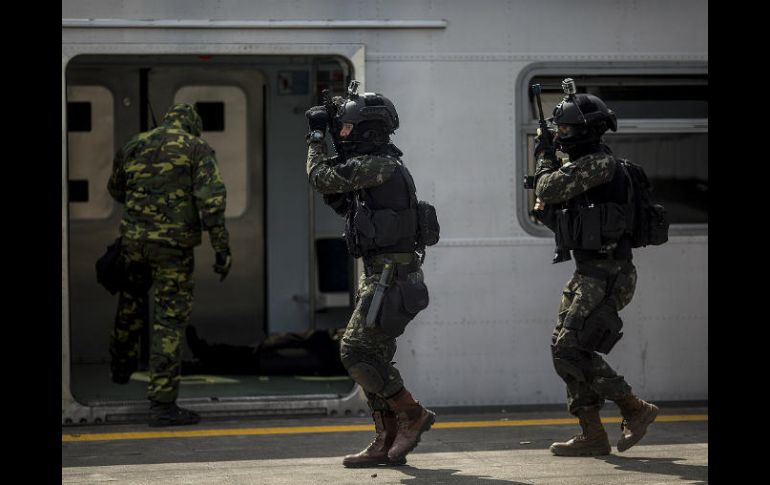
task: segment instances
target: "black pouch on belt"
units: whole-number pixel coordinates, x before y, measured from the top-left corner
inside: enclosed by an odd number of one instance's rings
[[[388,335],[395,338],[401,335],[410,321],[422,310],[429,305],[429,296],[427,287],[423,281],[412,282],[407,278],[406,269],[401,270],[401,265],[398,266],[397,276],[385,293],[379,317],[379,325],[382,331]]]
[[[580,208],[578,217],[580,221],[580,231],[581,249],[588,250],[597,250],[601,249],[601,213],[600,208],[593,205]]]
[[[575,249],[579,247],[578,242],[575,237],[574,231],[575,229],[575,222],[572,209],[563,209],[556,212],[556,226],[555,237],[557,247],[561,249]]]
[[[613,301],[610,299],[605,299],[585,320],[582,328],[578,333],[577,338],[582,347],[587,350],[608,354],[615,344],[619,341],[623,334],[621,331],[623,323],[618,314]]]

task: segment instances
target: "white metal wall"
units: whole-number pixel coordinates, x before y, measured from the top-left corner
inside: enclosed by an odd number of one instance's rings
[[[230,1],[197,4],[193,10],[185,0],[135,4],[116,1],[69,1],[62,2],[63,19],[115,19],[312,20],[317,19],[446,20],[446,28],[134,28],[118,29],[66,27],[62,30],[65,56],[92,48],[105,52],[297,53],[348,49],[352,45],[365,45],[365,90],[385,93],[398,107],[402,125],[394,138],[415,177],[419,197],[436,204],[442,228],[442,241],[429,251],[424,273],[431,292],[431,304],[399,340],[398,366],[414,395],[431,405],[563,403],[565,392],[550,363],[550,334],[555,321],[561,288],[573,271],[572,263],[551,265],[552,238],[529,236],[519,222],[523,143],[519,133],[516,99],[522,71],[553,62],[611,66],[620,63],[642,69],[651,66],[694,64],[708,68],[708,3],[700,1],[591,1],[494,1],[481,4],[459,1],[262,2]],[[623,312],[625,336],[608,359],[643,397],[653,399],[707,399],[708,235],[674,235],[666,246],[636,251],[639,282],[635,299]],[[287,133],[284,143],[302,143],[303,133]]]

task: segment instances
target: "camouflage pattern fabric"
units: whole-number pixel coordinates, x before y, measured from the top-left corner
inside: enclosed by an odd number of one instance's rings
[[[374,292],[376,283],[380,280],[380,273],[373,273],[369,276],[361,275],[357,290],[354,310],[341,341],[340,352],[344,363],[351,355],[364,356],[365,361],[377,368],[386,369],[386,375],[382,375],[385,385],[381,392],[377,394],[366,392],[369,405],[373,411],[385,411],[390,409],[385,399],[393,396],[405,386],[398,370],[393,365],[392,359],[396,351],[396,339],[382,332],[378,326],[366,327],[365,321]],[[408,279],[414,282],[423,280],[423,272],[419,270],[408,274]]]
[[[560,167],[557,161],[548,159],[541,156],[538,160],[535,176],[536,182],[535,195],[546,203],[559,203],[572,198],[594,187],[612,180],[616,169],[617,163],[611,155],[603,152],[599,152],[586,155],[573,162],[569,162]]]
[[[202,123],[200,117],[191,105],[177,104],[168,111],[159,127],[135,136],[118,151],[114,159],[112,175],[108,183],[108,189],[113,198],[125,206],[120,232],[124,240],[159,243],[176,247],[193,247],[201,244],[201,228],[208,230],[213,248],[217,252],[226,250],[229,245],[229,236],[225,226],[226,190],[219,171],[213,149],[200,137]]]
[[[113,198],[124,205],[120,231],[122,238],[121,256],[129,261],[149,265],[152,276],[151,301],[144,295],[121,291],[110,347],[113,368],[132,369],[138,357],[139,332],[144,325],[150,324],[150,380],[147,397],[158,402],[173,402],[177,397],[180,376],[182,333],[190,318],[193,295],[193,247],[201,243],[201,229],[208,230],[213,251],[226,251],[229,247],[229,235],[225,227],[226,190],[219,171],[213,149],[201,138],[202,120],[190,104],[176,104],[166,113],[160,126],[131,138],[116,154],[107,190]],[[133,281],[137,275],[129,276]]]
[[[343,163],[332,166],[327,163],[326,154],[326,145],[321,142],[310,142],[307,159],[307,171],[310,183],[313,188],[323,194],[329,194],[349,192],[380,185],[389,179],[399,164],[398,160],[387,156],[375,155],[363,155],[349,158]]]
[[[110,351],[115,363],[129,366],[134,365],[138,356],[140,331],[152,316],[152,325],[150,331],[150,380],[148,388],[148,399],[160,402],[172,402],[176,400],[179,388],[183,331],[189,321],[192,307],[194,282],[193,277],[194,262],[192,248],[176,248],[154,243],[136,243],[124,241],[120,256],[131,262],[150,265],[153,284],[148,295],[133,294],[125,291],[120,293],[114,328],[111,337]],[[150,294],[153,300],[148,301]]]
[[[575,416],[580,409],[602,408],[605,399],[616,400],[628,395],[632,390],[622,376],[618,375],[598,353],[582,349],[577,339],[577,330],[566,328],[564,324],[567,317],[585,318],[606,298],[606,280],[579,273],[576,271],[563,290],[557,324],[552,336],[553,352],[563,357],[567,357],[571,364],[582,370],[587,380],[579,380],[571,376],[562,376],[567,385],[568,411]],[[637,278],[636,270],[631,261],[599,260],[580,262],[580,267],[587,267],[603,271],[612,276],[617,276],[610,295],[618,311],[627,305],[631,300],[635,290]]]

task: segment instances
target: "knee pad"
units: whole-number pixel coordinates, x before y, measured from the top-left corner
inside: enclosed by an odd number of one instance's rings
[[[347,367],[348,372],[353,380],[361,386],[367,393],[376,394],[382,391],[385,386],[385,380],[376,367],[364,361],[359,361]]]
[[[551,346],[554,367],[558,375],[565,381],[574,380],[581,382],[587,382],[590,377],[580,364],[580,357],[578,349],[568,348],[562,348],[555,346]]]

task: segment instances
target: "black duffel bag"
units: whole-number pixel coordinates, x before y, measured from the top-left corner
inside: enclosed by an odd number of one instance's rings
[[[113,243],[108,246],[105,254],[98,259],[96,263],[96,272],[97,282],[103,286],[111,295],[122,290],[125,270],[123,261],[120,254],[121,248],[121,239],[119,236]]]
[[[98,259],[95,266],[97,280],[111,295],[121,291],[127,291],[133,294],[146,294],[152,284],[151,267],[145,263],[128,262],[121,256],[122,238],[118,237],[112,244],[108,246],[105,254]]]

